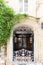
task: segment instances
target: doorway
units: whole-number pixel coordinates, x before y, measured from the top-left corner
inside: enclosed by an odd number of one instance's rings
[[[25,31],[16,31],[15,33],[14,31],[13,38],[13,59],[14,61],[14,57],[21,57],[19,56],[26,57],[30,57],[32,62],[33,60],[34,62],[34,37],[33,32],[29,31],[31,32]]]

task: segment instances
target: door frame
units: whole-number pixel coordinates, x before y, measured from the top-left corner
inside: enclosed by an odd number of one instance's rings
[[[32,55],[34,56],[34,33],[29,31],[27,32],[23,31],[21,31],[17,32],[19,31],[15,32],[14,30],[13,35],[13,42],[14,40],[15,33],[16,34],[22,34],[20,35],[27,34],[32,34],[32,48],[33,54]],[[13,62],[14,60],[14,50],[13,51]],[[13,44],[13,49],[14,49],[14,45]],[[33,58],[32,62],[33,60],[34,62],[34,57]],[[12,43],[14,44],[14,42]]]

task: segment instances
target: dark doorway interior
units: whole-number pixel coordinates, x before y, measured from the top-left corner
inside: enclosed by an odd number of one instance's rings
[[[24,56],[29,56],[29,52],[31,57],[32,55],[32,59],[34,55],[33,51],[34,53],[34,36],[32,32],[22,31],[16,31],[15,33],[14,31],[13,40],[13,55],[15,56],[22,56],[24,53]],[[16,54],[17,51],[17,55]],[[31,51],[31,52],[30,53],[30,51]],[[33,60],[34,60],[35,59],[33,59]]]

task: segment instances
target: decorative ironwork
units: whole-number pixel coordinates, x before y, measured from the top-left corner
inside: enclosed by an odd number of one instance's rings
[[[27,26],[19,26],[21,27],[17,27],[14,32],[14,34],[17,30],[18,33],[18,31],[22,33],[23,32],[25,33],[23,34],[28,33],[28,35],[30,31],[31,32],[33,33],[33,32],[30,27],[29,29]]]
[[[34,43],[33,40],[33,31],[32,30],[27,28],[28,27],[19,27],[14,31],[13,38],[13,61],[15,57],[21,57],[19,56],[25,57],[25,56],[29,58],[28,60],[29,60],[33,61],[34,59],[34,55],[33,51],[34,53],[33,46],[34,48],[33,43]]]

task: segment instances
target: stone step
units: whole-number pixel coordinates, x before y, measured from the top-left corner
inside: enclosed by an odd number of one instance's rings
[[[43,65],[43,62],[36,62],[38,63],[32,62],[19,62],[15,61],[17,62],[13,61],[12,62],[10,61],[7,62],[7,60],[6,63],[4,62],[5,63],[1,62],[0,61],[0,65]]]
[[[43,65],[43,63],[20,63],[14,62],[16,63],[7,63],[6,65]],[[4,63],[0,63],[0,65],[4,65],[6,64]]]
[[[22,63],[18,62],[20,63],[18,63],[16,62],[12,64],[15,65],[43,65],[43,63]]]

